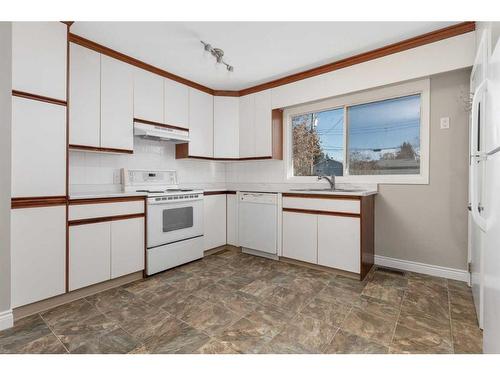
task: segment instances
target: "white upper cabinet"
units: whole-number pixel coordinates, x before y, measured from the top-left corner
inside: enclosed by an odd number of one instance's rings
[[[69,144],[100,147],[100,97],[101,63],[101,55],[94,51],[72,43],[70,45],[70,91],[69,122],[70,126],[69,139]]]
[[[164,78],[160,76],[142,69],[136,68],[134,71],[134,118],[156,122],[160,123],[164,123]]]
[[[164,79],[164,123],[170,125],[187,128],[189,128],[189,87],[174,81],[168,79]]]
[[[272,156],[272,116],[271,93],[270,89],[265,91],[262,91],[255,94],[254,120],[255,122],[255,156]]]
[[[189,156],[213,157],[213,96],[204,92],[190,88],[189,91],[189,125],[190,133]]]
[[[239,138],[240,158],[257,157],[265,157],[272,156],[272,115],[271,94],[270,90],[260,92],[240,97],[240,107]]]
[[[240,158],[253,157],[255,156],[255,136],[254,132],[255,124],[254,114],[255,100],[255,95],[251,94],[241,97],[240,96],[239,111],[239,154]]]
[[[214,96],[214,158],[239,158],[239,97],[226,97]]]
[[[60,22],[14,22],[12,28],[12,89],[17,90],[66,101],[67,50],[67,26]]]
[[[133,150],[133,73],[131,65],[127,64],[115,59],[101,55],[101,147],[125,150]]]
[[[50,196],[66,196],[66,106],[51,104],[33,100],[16,97],[12,97],[12,197]]]

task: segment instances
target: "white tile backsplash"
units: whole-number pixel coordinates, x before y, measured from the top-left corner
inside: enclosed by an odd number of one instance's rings
[[[175,145],[171,143],[134,138],[134,154],[129,155],[123,154],[110,154],[86,152],[70,151],[69,155],[70,185],[70,192],[75,193],[102,191],[120,191],[121,187],[118,177],[121,168],[138,169],[166,170],[171,169],[177,170],[179,184],[183,185],[200,186],[204,185],[225,187],[226,173],[226,164],[222,162],[217,162],[197,160],[175,160]]]

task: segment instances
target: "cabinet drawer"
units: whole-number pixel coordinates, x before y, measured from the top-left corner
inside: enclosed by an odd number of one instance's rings
[[[289,197],[283,196],[283,208],[289,208],[307,210],[324,211],[348,213],[359,214],[360,212],[360,201],[356,199],[327,198],[309,198]]]
[[[70,205],[68,216],[70,221],[75,220],[123,215],[144,213],[144,200],[137,200],[139,201],[119,202],[108,203],[82,204]]]

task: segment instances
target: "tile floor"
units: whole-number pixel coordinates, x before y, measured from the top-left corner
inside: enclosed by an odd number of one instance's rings
[[[17,321],[13,328],[0,332],[0,353],[481,353],[482,335],[477,326],[471,292],[464,283],[412,273],[396,273],[374,268],[364,282],[329,273],[252,256],[228,249],[200,260],[143,280],[97,294]]]

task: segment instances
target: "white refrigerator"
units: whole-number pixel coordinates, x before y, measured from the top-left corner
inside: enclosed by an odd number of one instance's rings
[[[500,166],[500,42],[490,48],[488,31],[486,30],[482,37],[471,79],[471,87],[474,91],[471,114],[470,176],[469,197],[470,203],[471,271],[471,281],[476,308],[480,325],[483,329],[483,347],[485,353],[500,353]]]

